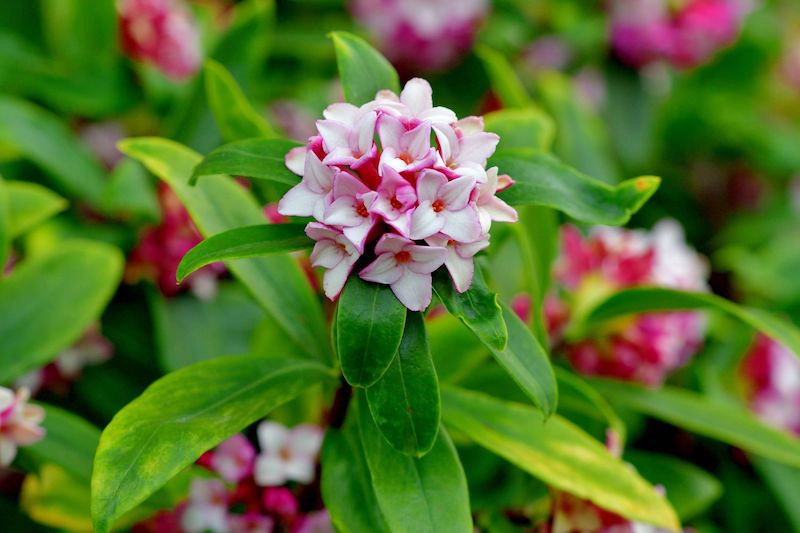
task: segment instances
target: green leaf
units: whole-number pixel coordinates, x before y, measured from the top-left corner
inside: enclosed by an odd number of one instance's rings
[[[321,454],[321,488],[323,500],[337,531],[344,533],[380,533],[389,531],[379,509],[360,437],[356,426],[348,422],[343,429],[328,428]]]
[[[623,225],[651,197],[658,187],[660,178],[645,176],[625,181],[614,187],[585,175],[548,154],[533,150],[512,149],[496,153],[490,160],[489,165],[498,166],[501,172],[510,175],[516,183],[498,195],[511,205],[535,205],[555,208],[580,221],[592,224]]]
[[[267,122],[265,118],[253,108],[234,79],[224,66],[212,60],[208,60],[205,65],[204,72],[206,92],[214,118],[223,138],[228,142],[255,137],[276,137],[276,133]]]
[[[200,156],[184,146],[166,139],[150,138],[127,139],[119,145],[123,151],[144,163],[149,170],[164,180],[183,202],[203,236],[208,237],[238,227],[265,223],[262,210],[246,190],[226,176],[208,176],[191,188],[187,183],[193,170],[200,160]],[[328,338],[328,330],[320,303],[313,293],[305,274],[295,260],[286,254],[240,260],[228,265],[229,270],[247,287],[259,303],[299,346],[303,346],[309,355],[323,361],[333,361]]]
[[[194,170],[191,179],[191,184],[195,183],[200,176],[224,174],[269,180],[292,186],[297,184],[300,178],[286,167],[285,157],[291,149],[301,145],[291,140],[258,138],[233,142],[222,146],[210,152]]]
[[[394,358],[400,345],[406,320],[406,309],[386,285],[365,282],[356,276],[351,276],[346,284],[339,300],[336,316],[336,342],[343,375],[352,386],[368,387],[374,384],[385,372]]]
[[[329,369],[312,361],[252,356],[231,356],[196,364],[170,374],[154,383],[138,398],[118,413],[103,433],[95,460],[92,484],[92,512],[95,528],[100,533],[107,532],[116,519],[140,503],[202,454],[238,431],[257,421],[279,405],[299,395],[303,390],[333,376]]]
[[[554,367],[557,380],[559,395],[558,413],[576,423],[576,417],[581,421],[590,420],[599,422],[598,432],[589,432],[598,439],[606,439],[606,433],[609,429],[613,430],[619,438],[623,447],[627,436],[627,428],[621,419],[602,395],[597,392],[594,388],[581,377],[573,372],[560,367]],[[578,424],[588,431],[585,424]]]
[[[377,92],[386,89],[399,93],[400,89],[399,77],[396,71],[386,58],[361,38],[346,32],[332,32],[330,36],[334,44],[337,60],[339,74],[346,99],[349,103],[359,106],[375,98]]]
[[[754,453],[789,465],[800,466],[800,439],[789,434],[766,425],[760,421],[745,408],[709,399],[692,391],[666,386],[658,390],[647,389],[639,385],[609,380],[593,379],[589,382],[596,388],[613,404],[623,405],[627,409],[642,413],[680,427],[692,432],[728,443]]]
[[[462,321],[449,314],[444,314],[434,317],[430,317],[426,324],[430,347],[438,377],[441,382],[456,383],[490,356],[490,352],[465,325]]]
[[[710,293],[689,292],[657,287],[640,287],[617,292],[600,303],[589,312],[583,323],[575,325],[579,331],[584,331],[608,320],[635,313],[698,309],[707,309],[722,312],[740,321],[786,345],[791,351],[800,357],[800,332],[793,324],[762,309],[741,306]]]
[[[180,283],[190,274],[207,265],[220,261],[255,257],[298,250],[310,247],[313,242],[305,235],[305,224],[295,223],[285,224],[268,224],[240,227],[217,234],[203,241],[186,253],[179,265],[177,271],[177,279]]]
[[[480,45],[475,48],[475,53],[482,61],[489,77],[492,89],[502,103],[504,108],[519,108],[532,107],[533,103],[525,88],[512,67],[504,55],[497,51],[485,46]]]
[[[443,269],[435,273],[434,282],[434,290],[450,314],[460,319],[477,336],[479,340],[492,350],[502,350],[506,347],[508,340],[508,331],[495,293],[487,286],[480,268],[475,268],[472,284],[466,292],[458,293],[448,274]]]
[[[9,196],[6,183],[0,175],[0,281],[2,279],[7,261],[10,254],[11,242],[10,213]]]
[[[383,435],[394,449],[408,455],[421,457],[433,447],[439,430],[441,409],[438,381],[431,357],[426,335],[425,324],[421,313],[409,312],[406,321],[402,339],[397,353],[389,367],[380,379],[365,392],[373,419]]]
[[[666,496],[675,509],[681,521],[685,522],[706,511],[722,495],[723,489],[722,484],[710,474],[694,465],[667,455],[662,455],[632,450],[624,455],[625,460],[631,463],[643,477],[655,485],[662,485],[666,491]]]
[[[43,365],[56,357],[60,351],[69,346],[80,337],[91,323],[96,320],[113,294],[121,278],[124,261],[122,255],[116,248],[101,243],[75,240],[63,243],[49,252],[21,263],[0,287],[0,332],[0,383],[8,382],[28,371]]]
[[[46,188],[34,183],[18,181],[5,181],[5,187],[8,194],[10,222],[10,235],[12,239],[25,233],[37,225],[67,208],[67,202],[55,193]]]
[[[125,218],[137,218],[152,222],[159,222],[161,214],[156,191],[149,174],[139,162],[126,158],[117,165],[109,177],[109,180],[103,193],[102,201],[107,211]]]
[[[775,496],[784,511],[787,519],[795,530],[800,530],[800,502],[797,488],[800,487],[800,468],[787,466],[758,457],[749,457],[754,467]]]
[[[64,123],[55,115],[30,103],[7,96],[0,96],[0,146],[15,150],[40,167],[49,175],[58,188],[73,197],[79,198],[98,208],[102,207],[100,202],[105,183],[105,178],[103,170],[86,149],[72,134]]]
[[[484,116],[485,130],[496,133],[501,137],[498,146],[499,150],[519,148],[524,149],[535,149],[545,151],[549,150],[552,144],[555,133],[555,126],[553,121],[545,112],[533,107],[520,109],[505,109],[489,113]]]
[[[359,430],[376,498],[389,530],[395,533],[468,533],[473,531],[466,478],[454,446],[444,428],[440,429],[438,438],[430,452],[421,458],[413,458],[396,451],[382,438],[370,414],[363,394],[357,394]]]
[[[536,411],[524,405],[496,400],[486,395],[446,386],[442,388],[443,414],[445,425],[457,430],[484,447],[554,487],[591,501],[601,507],[630,519],[649,523],[676,531],[679,526],[677,517],[665,498],[657,494],[654,488],[617,458],[611,455],[604,446],[564,419],[556,415],[545,423]]]

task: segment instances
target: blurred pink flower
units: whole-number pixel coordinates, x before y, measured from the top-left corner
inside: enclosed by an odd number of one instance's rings
[[[247,513],[242,515],[234,514],[229,515],[228,520],[228,526],[227,533],[272,533],[275,526],[275,520],[271,517],[255,513]]]
[[[489,0],[352,0],[351,5],[355,18],[367,27],[377,40],[379,48],[402,72],[409,73],[443,69],[452,66],[471,49],[477,31],[489,12],[490,4]]]
[[[287,517],[291,517],[297,514],[299,510],[299,503],[293,493],[287,487],[266,487],[263,493],[262,502],[264,509],[271,513],[281,516]]]
[[[323,430],[319,427],[311,425],[302,425],[289,429],[277,422],[265,421],[258,425],[258,436],[261,452],[256,461],[255,468],[255,480],[258,485],[267,487],[282,485],[288,481],[296,481],[300,483],[309,483],[314,480],[315,472],[316,458],[321,446],[323,437]]]
[[[550,521],[538,530],[542,533],[668,533],[669,530],[662,529],[651,525],[632,521],[614,513],[601,508],[588,500],[584,500],[565,492],[556,491],[553,498],[553,504]]]
[[[228,533],[228,494],[224,484],[221,480],[196,478],[192,481],[188,503],[181,516],[181,527],[187,533]]]
[[[168,77],[180,80],[194,75],[199,68],[202,60],[202,53],[199,34],[192,13],[182,0],[119,0],[118,6],[120,35],[122,48],[133,60],[150,62]]]
[[[37,442],[44,437],[45,431],[39,424],[44,420],[45,412],[40,406],[27,404],[30,394],[26,388],[21,388],[15,391],[0,386],[0,466],[9,466],[16,456],[17,448],[21,446],[28,446]]]
[[[239,432],[217,446],[213,452],[210,461],[211,468],[215,471],[227,482],[238,482],[252,475],[256,453],[255,449],[248,439]]]
[[[328,511],[324,509],[309,514],[304,517],[299,524],[293,531],[293,533],[335,533]]]

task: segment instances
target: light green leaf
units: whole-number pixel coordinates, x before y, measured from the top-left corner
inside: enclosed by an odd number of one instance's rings
[[[0,175],[0,280],[2,280],[5,268],[10,252],[11,242],[10,213],[9,196],[6,183]]]
[[[437,373],[441,382],[456,383],[490,356],[490,352],[466,326],[463,322],[452,315],[445,314],[434,317],[430,317],[426,324],[431,352]]]
[[[161,213],[155,188],[150,176],[139,162],[126,158],[115,167],[103,192],[102,201],[107,211],[125,218],[138,218],[153,222],[159,222]]]
[[[359,430],[375,494],[386,523],[392,533],[469,533],[473,530],[466,479],[454,446],[444,428],[440,429],[438,438],[431,451],[422,458],[416,459],[396,451],[383,439],[370,414],[363,394],[357,394]]]
[[[606,431],[613,430],[620,440],[620,444],[624,447],[627,436],[627,429],[621,419],[606,400],[588,383],[584,379],[573,372],[560,367],[554,367],[559,393],[559,402],[558,411],[560,415],[577,423],[576,418],[580,421],[590,420],[601,424],[597,432],[589,431],[585,424],[578,424],[594,436],[600,439],[607,438]],[[593,428],[598,424],[592,424]]]
[[[389,531],[381,514],[372,485],[372,481],[357,427],[349,422],[341,429],[328,428],[321,454],[321,488],[323,500],[337,531],[344,533],[383,533]]]
[[[268,224],[240,227],[217,234],[203,241],[188,252],[181,261],[177,270],[177,279],[180,283],[190,274],[207,265],[220,261],[255,257],[298,250],[310,247],[314,243],[305,235],[305,224],[295,223],[285,224]]]
[[[501,173],[508,174],[515,180],[515,184],[498,195],[511,205],[535,205],[555,208],[578,220],[592,224],[623,225],[654,194],[660,182],[658,177],[645,176],[625,181],[614,187],[585,175],[548,154],[533,150],[512,149],[498,152],[490,159],[489,164],[498,166]]]
[[[349,103],[359,106],[375,98],[377,92],[386,89],[399,93],[400,89],[398,74],[388,60],[361,38],[346,32],[332,32],[330,35],[333,41],[336,53],[339,74],[346,99]]]
[[[95,207],[100,208],[101,195],[105,186],[105,176],[101,167],[58,117],[49,112],[30,103],[7,96],[0,96],[0,146],[16,150],[19,154],[42,168],[51,178],[58,188],[71,196],[85,200]]]
[[[524,108],[533,106],[533,102],[515,72],[512,66],[501,53],[483,45],[475,47],[475,52],[482,61],[489,77],[492,89],[502,103],[505,108]]]
[[[666,386],[658,390],[647,389],[639,385],[609,380],[593,379],[589,382],[602,393],[610,402],[664,421],[692,432],[728,443],[754,453],[789,465],[800,466],[800,439],[762,423],[745,408],[713,400],[692,391]]]
[[[120,146],[123,151],[144,163],[147,168],[166,182],[183,202],[200,231],[206,238],[230,229],[264,223],[265,219],[262,211],[248,191],[226,176],[207,176],[193,188],[187,184],[193,170],[200,160],[200,156],[184,146],[165,139],[152,138],[126,139]],[[256,299],[297,344],[306,348],[308,354],[323,361],[332,361],[326,324],[321,307],[304,273],[295,260],[287,255],[274,255],[237,261],[228,265],[229,270],[248,288]]]
[[[196,364],[170,374],[154,383],[138,398],[118,413],[103,433],[95,460],[92,484],[92,513],[96,532],[106,533],[117,518],[143,501],[184,468],[191,464],[204,452],[212,448],[236,432],[257,421],[279,405],[297,396],[304,390],[334,376],[326,367],[312,361],[254,356],[230,356]]]
[[[391,446],[402,453],[412,456],[421,457],[433,447],[439,430],[441,409],[438,381],[429,350],[424,321],[421,313],[409,312],[406,321],[402,339],[397,354],[386,371],[380,379],[365,391],[371,413],[376,424]]]
[[[18,181],[6,181],[5,186],[9,200],[10,230],[11,239],[17,237],[25,233],[40,223],[60,212],[67,207],[67,202],[55,193],[46,188],[34,183]]]
[[[121,253],[115,248],[101,243],[75,240],[63,243],[49,252],[21,263],[0,287],[0,332],[0,383],[8,382],[30,370],[43,365],[56,357],[60,351],[66,348],[80,337],[91,323],[96,320],[113,294],[121,278],[124,261]]]
[[[446,386],[442,388],[443,414],[445,425],[457,430],[484,447],[554,487],[591,501],[603,508],[631,519],[652,524],[672,530],[678,530],[679,524],[675,513],[666,500],[650,485],[621,461],[609,453],[604,446],[558,415],[553,416],[545,423],[536,411],[524,405],[496,400],[486,395]]]
[[[406,319],[406,308],[394,295],[388,286],[364,281],[357,276],[351,276],[346,284],[339,300],[336,316],[336,342],[343,375],[352,386],[367,387],[373,385],[385,372],[394,358],[400,345]]]
[[[791,351],[800,357],[800,332],[792,323],[761,309],[741,306],[710,293],[689,292],[657,287],[640,287],[617,292],[600,303],[589,312],[582,324],[575,324],[579,332],[597,326],[602,322],[623,316],[636,313],[698,309],[705,309],[719,311],[739,320],[751,327],[766,334],[787,346]]]
[[[489,113],[484,116],[485,130],[496,133],[501,137],[497,148],[501,150],[518,148],[525,149],[533,149],[548,151],[552,144],[555,133],[555,126],[553,121],[546,113],[536,108],[530,107],[521,109],[505,109]]]
[[[230,73],[219,63],[209,59],[204,67],[205,86],[208,99],[215,120],[223,138],[228,142],[255,137],[276,137],[276,133],[267,122],[265,118],[254,109]]]
[[[281,139],[268,139],[258,138],[233,142],[222,146],[209,153],[193,171],[191,181],[193,185],[200,176],[224,174],[269,180],[292,186],[297,184],[301,179],[287,168],[285,162],[285,157],[291,149],[301,145],[293,141]]]

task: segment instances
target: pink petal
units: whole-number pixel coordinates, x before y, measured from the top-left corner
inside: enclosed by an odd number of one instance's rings
[[[338,147],[349,147],[349,134],[350,130],[347,125],[337,121],[331,120],[318,120],[316,123],[317,129],[322,137],[325,151],[330,152]]]
[[[377,115],[373,110],[361,118],[358,123],[356,132],[357,134],[355,147],[362,154],[369,152],[374,142],[374,137],[377,118]]]
[[[417,119],[434,124],[451,124],[457,122],[457,117],[453,111],[445,107],[437,106],[418,114]]]
[[[354,204],[357,201],[351,196],[342,196],[329,205],[325,211],[324,220],[326,224],[349,227],[353,227],[362,224],[364,218],[357,213]]]
[[[426,80],[419,78],[413,78],[406,83],[400,95],[400,100],[411,112],[415,116],[423,112],[432,108],[432,89],[430,85]]]
[[[405,248],[412,256],[412,262],[407,266],[410,270],[418,274],[430,274],[438,268],[444,263],[445,257],[447,252],[445,248],[441,247],[422,246],[418,245],[412,245]]]
[[[459,161],[470,161],[482,164],[494,153],[499,142],[499,137],[496,133],[480,132],[465,137],[461,139],[460,148],[458,156]]]
[[[315,205],[320,197],[319,194],[313,192],[308,189],[303,181],[289,190],[280,200],[278,206],[278,211],[281,215],[288,216],[313,216]]]
[[[482,233],[482,228],[478,214],[474,206],[470,205],[459,211],[442,211],[441,216],[444,222],[441,232],[460,242],[472,242],[479,239]]]
[[[465,208],[475,187],[476,183],[475,179],[468,176],[464,176],[451,181],[443,185],[439,191],[438,198],[442,200],[448,210],[455,211]]]
[[[434,126],[434,132],[438,141],[442,157],[445,163],[448,164],[458,152],[459,148],[458,138],[455,131],[448,125]]]
[[[354,123],[359,112],[359,108],[351,104],[342,102],[330,104],[324,111],[323,114],[326,119],[338,121],[346,124],[350,124]]]
[[[472,134],[484,131],[484,122],[482,117],[478,116],[468,116],[456,122],[456,125],[461,132],[466,136],[472,135]]]
[[[334,240],[341,235],[341,233],[324,224],[316,222],[312,222],[306,225],[305,231],[306,235],[313,240],[318,241],[325,239],[329,239]]]
[[[330,269],[334,268],[341,263],[344,258],[344,253],[335,241],[329,240],[324,240],[319,242],[315,245],[310,258],[312,266]]]
[[[401,151],[400,142],[401,137],[406,133],[405,128],[399,120],[392,116],[383,114],[378,121],[378,133],[381,144],[384,151],[388,148],[394,149],[398,152]]]
[[[405,269],[397,263],[392,253],[387,253],[379,256],[376,260],[366,267],[359,273],[359,277],[367,281],[385,284],[391,284],[395,282],[402,276]]]
[[[427,155],[431,147],[431,138],[430,140],[431,127],[429,123],[421,123],[413,129],[403,134],[401,141],[401,148],[405,148],[406,153],[415,160],[422,159]]]
[[[402,250],[407,244],[413,244],[413,242],[398,235],[388,234],[383,235],[376,245],[375,250],[376,254],[392,253],[396,253]]]
[[[305,146],[302,146],[291,149],[285,156],[285,163],[289,170],[298,175],[302,176],[304,172],[306,153],[307,150]]]
[[[361,224],[349,227],[345,227],[343,230],[344,235],[354,244],[359,253],[363,253],[365,244],[370,232],[376,223],[375,217],[370,217],[368,218],[361,218],[362,222]]]
[[[303,181],[310,190],[319,194],[329,192],[332,188],[334,179],[333,174],[333,170],[321,162],[313,152],[308,152],[305,162]]]
[[[335,266],[326,271],[323,276],[323,290],[326,296],[331,300],[335,300],[341,292],[347,280],[356,260],[360,256],[356,255],[354,258],[342,260]]]
[[[445,265],[452,278],[457,290],[462,293],[469,289],[471,285],[474,273],[474,260],[472,257],[466,258],[462,257],[456,252],[455,247],[449,247],[445,261]]]
[[[518,219],[518,214],[515,209],[510,206],[501,199],[493,196],[490,201],[482,205],[481,208],[483,210],[490,216],[491,220],[502,222],[516,222]]]
[[[345,172],[340,172],[334,177],[333,188],[334,199],[338,199],[342,197],[356,197],[357,195],[366,193],[370,191],[368,187],[358,179],[350,174]]]
[[[406,269],[402,276],[396,281],[391,284],[391,288],[396,297],[410,310],[415,311],[421,311],[427,308],[431,301],[432,295],[432,279],[430,274],[418,274],[410,270]]]

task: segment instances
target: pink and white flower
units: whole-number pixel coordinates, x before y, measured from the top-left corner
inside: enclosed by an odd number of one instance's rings
[[[290,430],[281,424],[269,421],[264,421],[258,427],[257,431],[261,452],[256,461],[254,473],[256,484],[267,487],[282,485],[288,481],[295,481],[301,483],[310,483],[314,478],[315,474],[316,458],[319,452],[323,438],[323,430],[317,426],[309,425],[300,425]]]
[[[0,386],[0,466],[9,466],[16,456],[18,447],[32,445],[44,437],[45,431],[40,425],[44,418],[45,412],[40,406],[27,404],[30,394],[27,388],[20,388],[16,392]]]
[[[187,533],[204,533],[208,532],[219,533],[228,533],[228,494],[224,483],[217,479],[205,479],[195,478],[191,484],[189,501],[181,517],[181,527]]]
[[[227,533],[273,533],[275,526],[275,521],[272,517],[259,514],[260,513],[246,513],[241,515],[230,515],[228,519],[228,528]]]
[[[248,439],[240,433],[238,433],[219,444],[212,453],[210,460],[210,466],[226,481],[232,483],[238,482],[252,475],[256,453],[255,449]]]
[[[496,134],[484,132],[483,120],[475,116],[459,120],[451,109],[433,106],[431,85],[417,77],[406,84],[399,96],[391,91],[379,91],[374,100],[359,107],[348,104],[334,104],[325,111],[325,119],[317,122],[318,132],[305,147],[291,150],[286,156],[287,168],[302,176],[301,182],[290,190],[278,204],[281,216],[310,216],[316,220],[308,225],[307,234],[316,241],[311,263],[326,270],[323,283],[326,296],[335,301],[357,261],[377,256],[372,263],[358,271],[362,279],[390,285],[400,300],[411,309],[423,310],[431,301],[431,272],[445,263],[460,293],[469,289],[473,275],[473,256],[488,245],[491,221],[515,222],[518,214],[495,194],[514,183],[509,176],[499,175],[496,167],[486,170],[485,165],[500,140]]]

